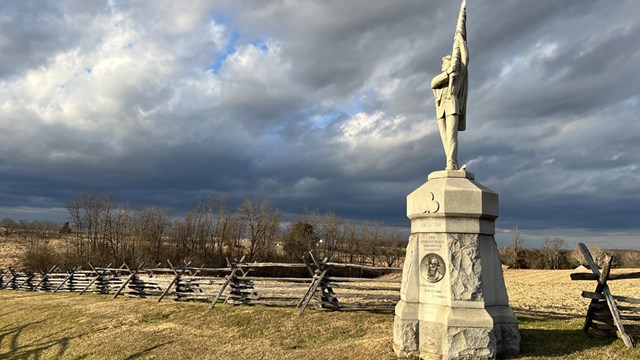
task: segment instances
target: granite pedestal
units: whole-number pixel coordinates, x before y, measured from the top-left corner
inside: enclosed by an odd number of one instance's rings
[[[495,231],[495,220],[498,216],[498,195],[475,181],[473,174],[462,170],[446,170],[430,173],[427,182],[407,197],[407,214],[411,221],[411,235],[407,249],[402,279],[401,298],[396,307],[394,323],[394,350],[399,357],[418,356],[424,359],[493,359],[498,353],[519,353],[520,339],[516,316],[510,308],[494,237]]]

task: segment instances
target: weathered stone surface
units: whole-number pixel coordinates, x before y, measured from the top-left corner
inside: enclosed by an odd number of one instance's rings
[[[419,279],[417,279],[415,274],[419,271],[413,268],[419,266],[416,264],[418,253],[417,245],[418,239],[418,235],[412,234],[409,238],[409,242],[406,249],[405,261],[403,265],[403,269],[401,285],[401,299],[407,301],[418,301],[417,294],[411,298],[411,296],[408,297],[407,289],[412,288],[419,287]]]
[[[394,319],[394,350],[398,356],[403,357],[414,356],[418,356],[419,344],[418,345],[419,337],[419,320],[404,320],[397,316]]]
[[[422,335],[419,340],[420,346],[419,352],[422,359],[428,359],[432,358],[436,359],[440,359],[440,355],[445,344],[445,335],[447,332],[447,328],[446,324],[425,321],[421,321],[419,327]]]
[[[478,234],[448,234],[448,243],[450,251],[450,274],[451,294],[452,300],[475,301],[483,301],[482,282],[482,267],[478,243]]]
[[[415,302],[407,302],[401,299],[396,306],[394,321],[394,350],[398,356],[403,356],[416,355],[419,348],[419,303]]]
[[[465,360],[470,360],[493,359],[496,355],[496,339],[492,329],[482,328],[460,327],[448,327],[448,352],[446,355],[446,359]]]

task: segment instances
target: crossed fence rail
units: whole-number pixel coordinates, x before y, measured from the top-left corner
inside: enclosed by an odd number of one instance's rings
[[[598,335],[617,337],[621,339],[628,348],[636,347],[636,342],[640,335],[640,299],[613,295],[608,285],[608,281],[640,278],[640,272],[631,272],[619,274],[611,274],[611,267],[613,260],[613,256],[607,255],[604,260],[602,269],[599,268],[585,244],[579,243],[579,247],[592,273],[571,273],[571,279],[578,281],[596,281],[595,291],[583,291],[581,296],[591,300],[586,315],[583,330],[587,334],[591,328]]]
[[[81,295],[87,292],[137,298],[154,298],[158,302],[168,298],[177,301],[193,301],[208,302],[213,309],[217,304],[246,305],[287,306],[297,308],[300,316],[310,305],[317,310],[332,311],[359,311],[392,312],[399,298],[400,277],[352,277],[336,276],[340,269],[353,269],[382,274],[401,273],[402,268],[377,267],[317,260],[311,252],[303,263],[250,263],[241,261],[227,261],[227,267],[217,268],[196,267],[186,262],[177,267],[167,260],[168,267],[155,266],[145,269],[144,262],[133,268],[125,264],[119,267],[110,266],[96,267],[89,264],[89,270],[78,267],[62,271],[56,266],[44,271],[17,270],[12,268],[0,269],[0,289],[19,291],[44,292],[76,292]],[[265,268],[287,270],[303,269],[308,275],[295,277],[255,276],[256,272]]]

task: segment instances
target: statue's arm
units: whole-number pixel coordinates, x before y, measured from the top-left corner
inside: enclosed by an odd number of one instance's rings
[[[443,72],[433,78],[431,84],[432,89],[442,88],[446,86],[448,86],[449,81],[449,77],[447,73],[448,72]]]

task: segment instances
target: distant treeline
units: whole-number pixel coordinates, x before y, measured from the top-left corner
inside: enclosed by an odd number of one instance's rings
[[[520,269],[572,269],[578,266],[586,263],[581,252],[577,247],[573,249],[567,249],[567,244],[565,240],[557,237],[551,238],[546,238],[544,246],[538,249],[523,248],[523,234],[516,228],[514,232],[514,243],[512,247],[503,247],[499,248],[500,259],[503,264],[511,268]],[[596,262],[601,266],[607,254],[614,256],[612,266],[626,268],[640,268],[640,251],[636,250],[605,249],[589,246],[590,251]]]
[[[147,267],[170,260],[175,264],[184,260],[191,261],[194,266],[226,267],[226,259],[252,261],[297,262],[311,250],[320,259],[328,258],[334,261],[375,266],[402,267],[407,240],[398,232],[377,222],[360,224],[351,223],[332,213],[307,212],[293,217],[292,221],[284,222],[280,211],[269,206],[267,202],[258,203],[248,200],[232,210],[224,200],[212,197],[205,198],[183,216],[172,216],[168,208],[152,206],[134,210],[126,204],[118,203],[112,195],[85,194],[72,199],[65,204],[70,217],[68,223],[60,224],[49,221],[17,221],[7,218],[0,220],[0,235],[19,239],[25,246],[23,265],[32,270],[43,269],[56,265],[68,268],[89,263],[102,265],[126,263],[133,267],[144,261]],[[578,248],[568,250],[566,241],[560,238],[547,238],[543,247],[538,249],[524,248],[522,232],[515,228],[513,246],[498,248],[502,264],[518,269],[571,269],[585,262]],[[606,253],[614,255],[614,267],[640,267],[640,250],[607,250],[589,247],[597,262],[602,262]]]
[[[103,265],[111,263],[117,265],[125,262],[132,267],[144,261],[147,267],[170,260],[175,264],[184,260],[191,261],[194,266],[226,266],[226,258],[249,261],[302,262],[301,258],[311,250],[319,258],[332,258],[336,261],[387,267],[401,266],[407,242],[400,233],[378,223],[353,224],[332,213],[309,212],[296,216],[290,222],[284,223],[280,211],[269,206],[267,202],[258,203],[248,200],[236,209],[231,209],[224,200],[212,197],[205,198],[183,216],[172,216],[168,208],[151,206],[135,210],[126,204],[118,203],[112,195],[84,194],[66,202],[70,222],[63,225],[48,221],[18,221],[3,219],[0,223],[0,235],[15,237],[24,241],[26,247],[23,263],[29,269],[46,269],[53,265],[68,267],[90,263]]]

